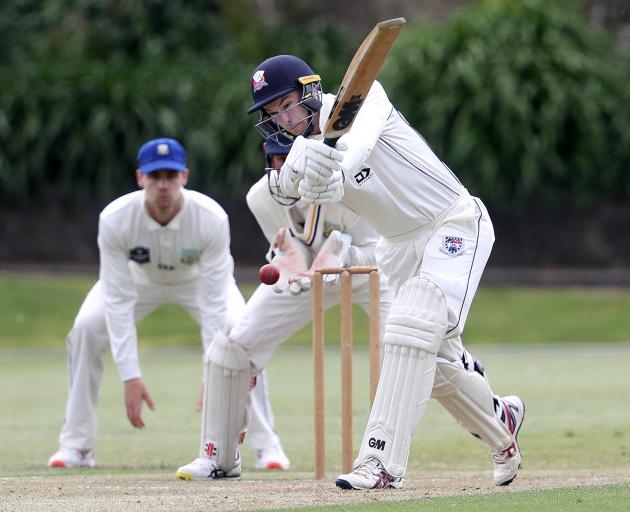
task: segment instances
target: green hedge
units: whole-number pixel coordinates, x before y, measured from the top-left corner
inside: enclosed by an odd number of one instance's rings
[[[291,13],[292,19],[268,20],[252,0],[192,1],[188,2],[85,0],[74,2],[67,0],[6,0],[0,4],[0,189],[0,198],[5,206],[45,205],[52,200],[72,204],[86,196],[102,202],[134,187],[135,151],[144,140],[161,135],[180,138],[190,152],[191,186],[221,197],[241,197],[261,172],[260,137],[252,127],[254,119],[244,113],[250,101],[247,84],[254,66],[267,55],[292,52],[304,57],[324,78],[324,89],[334,91],[362,35],[349,39],[343,26]],[[442,25],[409,25],[396,46],[381,77],[395,103],[474,193],[499,206],[538,200],[552,205],[560,196],[580,204],[630,197],[630,181],[623,175],[630,166],[629,64],[616,55],[608,40],[588,27],[578,15],[549,1],[487,1],[466,9]]]
[[[331,88],[335,87],[352,52],[340,30],[316,18],[294,27],[250,22],[264,19],[247,0],[225,2],[226,8],[210,2],[183,2],[83,0],[69,7],[61,0],[47,2],[47,9],[41,10],[38,2],[13,0],[0,6],[0,42],[6,50],[0,61],[0,197],[11,204],[24,205],[35,202],[41,205],[53,200],[72,203],[82,196],[105,200],[134,187],[133,174],[136,152],[141,142],[160,135],[180,138],[190,152],[191,186],[222,197],[241,196],[262,172],[261,137],[253,127],[256,118],[244,114],[251,99],[248,86],[255,64],[275,53],[297,53],[328,73]]]
[[[593,31],[579,15],[558,3],[539,0],[509,1],[489,0],[463,10],[446,23],[437,26],[417,25],[406,30],[391,55],[383,79],[388,84],[390,97],[472,191],[498,206],[536,203],[551,206],[567,198],[578,205],[590,205],[604,199],[630,199],[630,182],[627,178],[630,162],[630,75],[628,62],[616,54],[608,38]]]

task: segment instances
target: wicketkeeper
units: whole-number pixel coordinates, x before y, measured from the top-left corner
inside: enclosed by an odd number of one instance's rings
[[[283,196],[278,187],[279,170],[289,151],[290,141],[280,138],[281,145],[275,140],[267,141],[264,146],[267,163],[266,175],[253,186],[247,195],[247,203],[271,246],[267,257],[282,273],[275,285],[260,285],[246,304],[245,310],[227,336],[217,332],[212,349],[207,355],[208,397],[203,410],[202,443],[198,457],[190,463],[177,469],[177,477],[187,480],[194,479],[238,478],[242,473],[238,454],[240,435],[247,423],[247,382],[265,368],[277,348],[312,319],[312,303],[310,294],[304,293],[311,285],[310,274],[314,268],[360,265],[375,265],[374,250],[378,237],[367,223],[341,204],[316,205]],[[369,282],[366,276],[355,276],[353,280],[353,301],[367,312],[369,307]],[[335,276],[327,276],[324,298],[326,309],[340,302],[340,284]],[[380,308],[382,324],[391,306],[393,294],[383,279],[380,286],[381,301]]]

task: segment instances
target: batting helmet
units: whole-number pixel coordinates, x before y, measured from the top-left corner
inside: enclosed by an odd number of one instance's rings
[[[311,93],[314,86],[320,84],[320,78],[306,62],[299,58],[291,55],[279,55],[267,59],[257,66],[252,76],[252,91],[253,103],[248,110],[248,114],[255,112],[267,104],[294,90],[302,91],[303,99]],[[319,110],[321,103],[313,104],[314,110]]]
[[[278,142],[274,139],[268,139],[264,142],[263,147],[265,155],[268,158],[275,155],[286,155],[290,152],[291,142],[280,135],[279,137],[284,144]]]
[[[304,120],[308,121],[301,134],[306,137],[313,131],[313,118],[322,106],[321,99],[321,79],[305,62],[297,57],[289,55],[278,55],[262,62],[253,73],[251,85],[253,104],[248,110],[249,114],[260,110],[260,120],[255,126],[266,139],[274,138],[282,145],[279,139],[282,134],[291,144],[296,135],[281,127],[276,120],[277,115],[269,116],[263,110],[264,106],[293,91],[301,92],[300,102],[292,107],[303,107],[305,111]]]

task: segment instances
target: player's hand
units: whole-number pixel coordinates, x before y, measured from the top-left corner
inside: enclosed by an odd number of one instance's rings
[[[315,271],[322,268],[331,267],[345,267],[348,263],[348,253],[352,239],[350,234],[344,233],[334,229],[321,247],[310,268],[305,272],[295,278],[294,281],[300,285],[300,291],[308,291],[312,286],[312,277]],[[339,278],[339,274],[327,274],[322,277],[326,286],[331,285],[337,282]]]
[[[273,285],[273,290],[277,293],[282,293],[286,291],[293,293],[296,291],[295,287],[292,283],[292,278],[301,273],[307,270],[309,266],[310,252],[304,243],[292,236],[288,228],[284,227],[279,230],[272,245],[272,249],[275,255],[270,262],[276,266],[280,272],[280,277],[277,282]]]
[[[322,184],[323,178],[323,174],[318,174],[315,183],[306,178],[300,181],[298,188],[298,194],[304,201],[315,204],[322,204],[338,202],[343,198],[344,192],[343,183],[344,185],[344,176],[342,171],[333,171],[325,184]]]
[[[135,378],[124,382],[125,402],[128,420],[136,428],[141,429],[146,427],[141,417],[142,407],[143,400],[151,410],[156,410],[152,399],[141,378]]]
[[[307,152],[310,141],[302,136],[298,136],[294,141],[286,158],[284,163],[281,168],[279,178],[279,184],[282,192],[293,197],[297,194],[297,187],[299,182],[304,178],[304,174],[306,170]]]
[[[308,147],[306,162],[306,168],[304,172],[304,178],[300,180],[298,187],[298,194],[305,201],[316,204],[323,204],[331,202],[337,202],[342,199],[344,192],[343,186],[345,179],[342,167],[343,155],[342,151],[347,150],[347,144],[339,142],[336,148],[331,148],[322,142],[312,141],[317,143]]]
[[[314,185],[327,185],[332,172],[341,170],[341,163],[344,155],[337,149],[327,146],[323,142],[298,136],[294,142],[281,169],[279,184],[282,192],[290,196],[295,196],[298,190],[298,184],[306,178]]]

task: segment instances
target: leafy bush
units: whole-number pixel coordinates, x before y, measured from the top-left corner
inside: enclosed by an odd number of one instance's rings
[[[43,11],[35,0],[4,2],[0,8],[0,42],[6,50],[0,62],[0,196],[7,204],[24,205],[35,201],[41,205],[53,200],[74,204],[81,195],[101,202],[134,188],[133,174],[136,152],[142,141],[158,136],[178,137],[190,152],[191,186],[222,197],[241,196],[260,175],[263,164],[260,135],[252,128],[255,118],[244,113],[251,100],[247,84],[255,65],[266,56],[279,53],[294,53],[304,57],[333,81],[340,77],[351,51],[338,29],[316,19],[298,27],[259,24],[247,31],[226,32],[224,13],[214,2],[183,2],[82,0],[69,9],[63,0],[47,2]],[[262,16],[244,8],[230,13],[232,26],[236,16]]]
[[[465,9],[440,26],[417,25],[407,28],[390,57],[383,79],[395,104],[461,178],[471,191],[499,206],[536,202],[548,207],[564,199],[585,206],[607,198],[630,199],[630,180],[625,176],[630,168],[630,75],[628,62],[617,55],[606,37],[593,31],[576,13],[557,3],[538,0],[505,1],[490,0]]]
[[[291,24],[268,20],[252,0],[228,0],[178,2],[106,0],[47,0],[5,0],[0,5],[0,188],[3,205],[23,207],[35,203],[44,208],[48,202],[76,205],[82,196],[100,204],[134,187],[135,151],[143,141],[161,135],[181,139],[190,152],[191,186],[220,197],[241,197],[261,171],[260,137],[252,127],[255,118],[244,113],[251,100],[247,86],[254,65],[269,55],[292,52],[305,58],[324,78],[324,88],[334,92],[357,44],[350,44],[343,27],[305,16]],[[392,54],[381,77],[395,103],[474,193],[497,205],[525,204],[539,199],[548,206],[562,199],[589,205],[605,198],[629,199],[630,185],[624,174],[630,167],[630,76],[627,62],[617,56],[606,38],[593,32],[576,14],[554,3],[537,0],[504,1],[490,0],[466,9],[441,26],[408,26]]]

